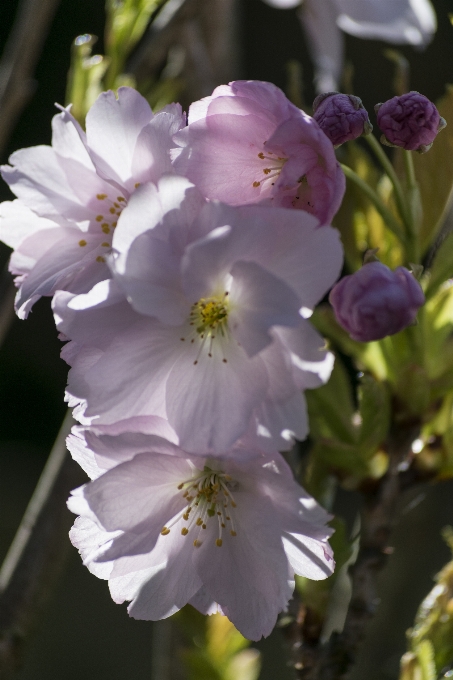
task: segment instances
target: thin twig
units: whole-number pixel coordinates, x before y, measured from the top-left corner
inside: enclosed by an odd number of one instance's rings
[[[13,676],[20,664],[23,643],[35,625],[44,603],[61,569],[69,542],[67,535],[70,524],[70,515],[64,511],[65,502],[71,489],[83,480],[79,469],[67,455],[65,441],[73,422],[71,415],[68,411],[46,464],[0,571],[0,679],[6,680]]]
[[[0,65],[0,152],[1,155],[7,143],[9,135],[16,122],[20,113],[33,93],[34,87],[32,76],[50,27],[55,12],[60,0],[22,0],[17,11],[17,15],[1,58]]]

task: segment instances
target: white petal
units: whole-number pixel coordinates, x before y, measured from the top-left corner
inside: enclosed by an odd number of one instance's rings
[[[188,536],[182,536],[178,530],[169,535],[160,537],[157,544],[163,545],[168,561],[162,564],[161,568],[141,587],[128,609],[129,614],[134,618],[145,620],[158,620],[169,616],[177,611],[187,603],[199,590],[202,584],[200,579],[191,563],[191,558],[194,548]]]
[[[265,367],[259,356],[249,358],[233,339],[223,340],[218,334],[210,349],[208,340],[198,356],[197,344],[182,343],[178,358],[168,378],[166,398],[168,420],[178,434],[182,448],[192,452],[210,452],[223,453],[229,450],[234,442],[246,431],[253,409],[261,400],[267,385],[267,379]],[[213,355],[208,357],[208,348]]]
[[[107,531],[132,530],[138,534],[137,526],[146,524],[146,532],[157,540],[163,526],[168,522],[182,509],[186,506],[186,502],[178,491],[178,483],[191,476],[191,469],[186,460],[171,456],[153,453],[153,455],[139,454],[130,461],[120,464],[89,484],[84,489],[84,496],[99,521]]]
[[[134,189],[134,180],[132,176],[132,161],[138,137],[142,129],[149,123],[153,116],[152,112],[146,100],[134,89],[127,87],[119,87],[118,92],[118,100],[112,91],[101,93],[88,112],[86,119],[87,142],[93,160],[101,177],[113,180],[126,187],[131,193]]]
[[[264,0],[264,2],[270,6],[280,9],[287,9],[296,7],[300,4],[301,0]]]
[[[340,28],[350,34],[361,38],[378,39],[393,43],[408,43],[414,45],[426,45],[432,38],[437,26],[435,13],[429,0],[336,0],[339,12],[337,24]]]
[[[300,302],[299,298],[287,284],[255,263],[251,262],[239,261],[234,264],[231,270],[233,280],[230,292],[230,300],[232,307],[228,322],[234,337],[244,349],[249,357],[254,356],[273,341],[268,329],[275,325],[282,325],[293,326],[298,325]]]
[[[75,522],[69,534],[71,542],[79,551],[84,563],[93,574],[102,579],[109,579],[113,566],[113,562],[106,562],[98,563],[93,561],[93,557],[101,550],[110,543],[117,534],[105,532],[92,520],[87,517],[78,517]]]
[[[315,75],[314,79],[316,91],[320,93],[338,90],[343,69],[344,53],[344,46],[343,37],[337,25],[338,11],[333,0],[305,0],[300,9],[299,15],[306,38],[308,47],[315,69]],[[359,0],[362,4],[365,0]]]
[[[5,244],[14,249],[19,248],[21,243],[29,236],[40,231],[59,228],[59,224],[48,219],[40,217],[18,200],[0,202],[0,238]]]
[[[283,537],[284,548],[292,567],[297,574],[315,580],[319,580],[327,578],[333,573],[335,565],[333,558],[332,550],[327,542],[314,539],[304,534],[288,533]]]
[[[219,603],[223,611],[245,637],[254,640],[269,635],[275,625],[278,613],[284,608],[292,593],[287,577],[288,565],[282,546],[278,525],[275,524],[272,506],[262,498],[244,491],[235,493],[237,524],[237,536],[231,536],[227,530],[222,535],[223,545],[219,548],[215,542],[217,535],[217,527],[211,530],[209,524],[207,530],[200,534],[201,545],[194,554],[195,565],[204,585],[212,600]]]

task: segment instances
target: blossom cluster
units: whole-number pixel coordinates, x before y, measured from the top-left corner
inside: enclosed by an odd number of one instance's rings
[[[216,88],[212,95],[192,104],[186,117],[177,103],[153,114],[146,100],[130,87],[102,93],[87,114],[85,131],[64,107],[52,120],[52,145],[19,150],[0,171],[18,199],[0,204],[0,238],[14,249],[9,266],[17,284],[16,311],[24,319],[40,296],[51,296],[56,325],[64,344],[62,356],[70,366],[66,398],[79,422],[68,439],[68,450],[93,481],[74,491],[67,504],[78,516],[70,536],[91,572],[108,581],[114,602],[130,602],[129,613],[137,619],[163,619],[189,602],[203,613],[223,612],[251,640],[269,634],[292,594],[295,574],[315,579],[328,578],[334,567],[327,513],[296,483],[281,453],[308,434],[304,392],[328,381],[334,358],[309,320],[315,305],[326,295],[341,273],[343,254],[338,232],[329,225],[342,200],[346,182],[333,146],[369,130],[368,116],[356,99],[339,94],[340,101],[323,98],[320,123],[297,108],[272,83],[238,81]],[[325,125],[335,126],[334,141]]]

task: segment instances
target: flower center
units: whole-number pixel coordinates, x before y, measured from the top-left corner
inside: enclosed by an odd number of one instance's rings
[[[192,305],[189,320],[189,324],[195,332],[191,332],[188,337],[191,343],[195,343],[196,338],[201,340],[196,358],[193,365],[197,365],[200,357],[205,347],[207,348],[207,356],[212,359],[213,342],[219,332],[221,337],[225,337],[228,330],[228,324],[229,304],[228,297],[229,293],[226,291],[223,295],[200,298],[197,302]],[[187,337],[180,337],[181,341],[185,341]],[[222,361],[227,364],[227,359],[223,357]],[[206,346],[207,339],[209,341]]]
[[[287,160],[287,158],[279,157],[272,152],[266,150],[266,153],[262,152],[258,153],[258,158],[264,162],[263,165],[266,166],[262,168],[260,172],[259,179],[253,182],[252,186],[255,188],[262,186],[265,182],[273,179],[278,176]],[[274,185],[273,181],[270,185]]]
[[[195,537],[193,543],[194,547],[201,547],[203,540],[203,532],[207,529],[209,522],[217,524],[218,536],[215,541],[216,547],[221,547],[223,543],[222,535],[226,529],[234,538],[237,534],[233,518],[233,512],[237,506],[232,494],[232,490],[237,484],[228,474],[218,471],[214,471],[206,465],[202,472],[188,480],[181,482],[177,488],[181,493],[187,504],[186,508],[176,515],[170,523],[162,528],[161,533],[164,537],[169,534],[172,527],[182,519],[181,535],[185,536],[192,532]]]
[[[227,327],[228,311],[228,303],[227,299],[228,293],[226,291],[223,297],[215,297],[202,298],[192,306],[190,316],[190,324],[195,326],[196,332],[201,336],[207,334],[212,337],[217,330],[224,336]]]

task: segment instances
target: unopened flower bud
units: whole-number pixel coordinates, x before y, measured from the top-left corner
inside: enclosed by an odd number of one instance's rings
[[[367,111],[363,106],[361,99],[355,96],[334,92],[329,92],[317,96],[313,103],[313,117],[336,148],[345,142],[353,140],[364,134],[370,134],[373,128],[370,122]]]
[[[354,340],[362,342],[374,341],[396,333],[415,322],[418,309],[424,302],[424,296],[420,285],[411,273],[404,267],[398,267],[393,271],[380,262],[370,262],[353,274],[344,277],[335,285],[330,294],[329,299],[332,305],[338,322]]]
[[[446,126],[446,122],[440,115],[435,105],[426,97],[415,90],[400,96],[396,96],[384,103],[378,104],[375,107],[379,127],[383,133],[381,142],[389,146],[395,146],[421,153],[428,151],[432,144],[438,132]]]

